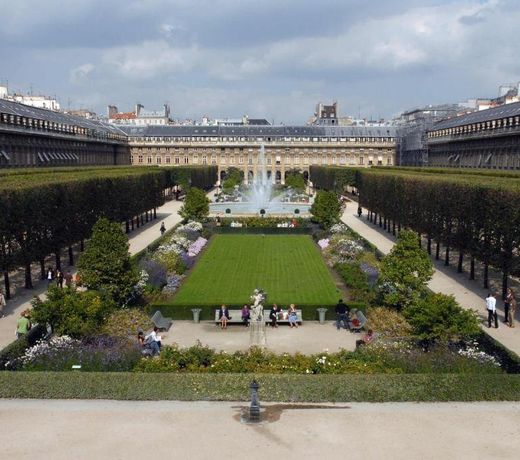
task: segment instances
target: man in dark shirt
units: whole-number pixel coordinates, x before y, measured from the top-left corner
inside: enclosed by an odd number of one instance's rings
[[[350,329],[348,319],[350,310],[348,306],[344,303],[342,299],[341,298],[335,308],[336,316],[336,322],[337,330],[341,330],[340,329],[341,322],[343,322],[345,329],[349,330]]]

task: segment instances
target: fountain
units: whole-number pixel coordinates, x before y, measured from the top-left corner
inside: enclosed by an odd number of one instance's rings
[[[248,189],[240,194],[241,201],[228,201],[210,204],[210,212],[214,214],[224,214],[228,208],[231,212],[231,215],[263,214],[278,215],[284,215],[309,214],[310,203],[292,202],[288,202],[289,198],[283,196],[278,196],[273,198],[273,180],[268,177],[264,145],[262,144],[259,150],[257,169],[257,173],[254,178]],[[286,193],[287,197],[292,195]]]

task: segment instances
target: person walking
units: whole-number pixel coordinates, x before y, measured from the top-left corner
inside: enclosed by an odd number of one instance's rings
[[[0,290],[0,318],[4,317],[5,316],[6,300],[2,290]]]
[[[505,302],[508,306],[508,313],[504,316],[506,316],[506,320],[511,328],[514,328],[514,319],[516,308],[516,300],[513,292],[511,288],[508,288]]]
[[[27,334],[27,332],[31,329],[31,325],[30,321],[28,317],[28,313],[26,310],[21,313],[20,317],[17,321],[16,337],[19,339]]]
[[[63,284],[64,278],[63,274],[61,270],[57,269],[56,272],[56,285],[61,289],[63,288]]]
[[[498,328],[498,319],[496,309],[496,299],[493,295],[492,293],[489,293],[485,300],[486,302],[486,306],[488,314],[488,328],[491,328],[491,324],[494,318],[495,328]]]
[[[166,230],[164,222],[162,222],[160,228],[161,236],[164,235],[164,234]]]
[[[48,288],[49,288],[53,280],[54,276],[54,272],[52,268],[50,266],[47,271],[47,284]]]

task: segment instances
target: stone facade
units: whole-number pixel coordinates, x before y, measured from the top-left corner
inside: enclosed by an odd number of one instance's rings
[[[429,165],[443,167],[460,167],[506,169],[520,169],[520,103],[514,103],[458,117],[443,121],[433,126],[428,134]]]
[[[54,166],[95,165],[109,165],[130,164],[129,148],[126,135],[118,129],[94,120],[89,120],[43,109],[35,108],[9,101],[0,100],[0,167],[31,167]]]
[[[268,177],[275,183],[284,183],[287,172],[294,169],[300,170],[308,177],[309,165],[351,166],[395,165],[395,132],[393,128],[327,127],[303,126],[299,127],[269,126],[227,127],[180,126],[151,127],[143,128],[122,128],[128,135],[132,164],[138,166],[160,165],[164,166],[213,164],[218,166],[220,179],[230,166],[243,170],[246,182],[253,180],[259,173],[259,149],[264,144]]]

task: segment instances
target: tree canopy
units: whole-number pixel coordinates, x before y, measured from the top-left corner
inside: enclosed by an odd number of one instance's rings
[[[205,219],[209,213],[209,205],[210,201],[203,190],[193,187],[188,190],[186,195],[184,204],[180,209],[179,213],[183,219],[187,221],[190,220],[200,221]]]
[[[311,205],[310,211],[316,221],[324,228],[328,228],[339,221],[341,208],[337,195],[333,192],[329,191],[318,191],[313,204]]]

